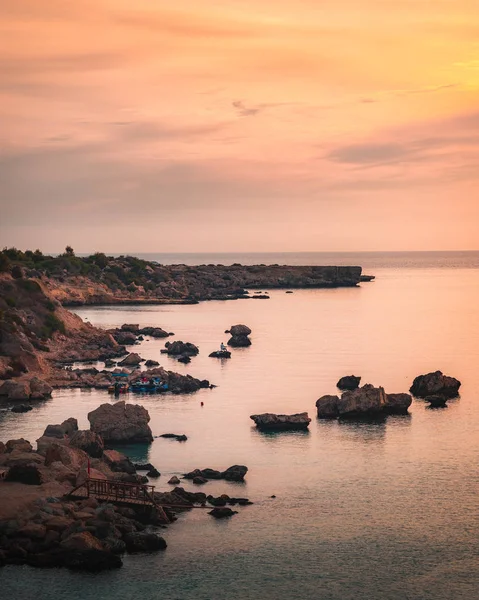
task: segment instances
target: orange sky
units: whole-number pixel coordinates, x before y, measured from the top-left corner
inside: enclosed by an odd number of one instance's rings
[[[79,251],[141,252],[479,249],[476,231],[479,224],[479,2],[475,0],[233,0],[227,1],[100,0],[2,0],[0,34],[0,176],[2,211],[0,244],[60,251],[68,242]]]

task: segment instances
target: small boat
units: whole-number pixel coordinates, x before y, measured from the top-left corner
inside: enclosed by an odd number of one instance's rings
[[[115,395],[124,394],[128,392],[129,388],[128,375],[124,373],[111,373],[114,379],[114,383],[108,387],[108,392]]]
[[[143,378],[142,379],[135,381],[130,384],[130,389],[132,392],[145,393],[159,393],[164,392],[168,390],[168,385],[166,382],[162,382],[160,378],[153,378],[149,379]]]

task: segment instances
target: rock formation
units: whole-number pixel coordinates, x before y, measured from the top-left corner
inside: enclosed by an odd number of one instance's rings
[[[222,359],[226,359],[231,358],[231,352],[226,350],[224,351],[220,351],[215,351],[209,354],[209,357],[219,358]]]
[[[425,398],[430,395],[439,394],[448,399],[458,397],[461,382],[453,377],[446,376],[440,371],[439,371],[416,377],[410,389],[411,394],[418,398]]]
[[[129,367],[134,366],[138,366],[144,360],[139,354],[135,353],[131,353],[121,361],[117,364],[120,366],[127,366]]]
[[[251,415],[250,417],[255,423],[258,429],[270,431],[297,430],[302,430],[307,429],[311,420],[309,417],[307,411],[302,413],[287,415],[281,414],[265,413],[257,415]]]
[[[345,391],[340,397],[332,395],[325,395],[318,399],[316,403],[317,413],[318,419],[352,418],[387,414],[406,414],[413,398],[408,394],[402,393],[386,394],[382,387],[375,387],[370,384],[367,384],[362,387],[349,391]]]
[[[225,333],[230,333],[231,337],[227,342],[229,346],[236,347],[246,347],[251,345],[251,341],[248,336],[252,333],[251,329],[248,326],[241,324],[230,326],[230,329],[225,331]]]
[[[349,376],[345,376],[340,379],[337,384],[338,389],[345,391],[350,391],[354,390],[358,388],[361,380],[361,378],[353,375]]]
[[[114,404],[104,404],[88,414],[88,419],[91,425],[91,430],[101,436],[105,443],[148,443],[153,441],[152,433],[148,424],[150,417],[147,410],[143,407],[139,405],[126,404],[123,400]]]
[[[187,342],[185,343],[181,341],[176,341],[172,342],[167,342],[165,345],[167,355],[176,356],[196,356],[199,352],[198,347],[191,343]]]

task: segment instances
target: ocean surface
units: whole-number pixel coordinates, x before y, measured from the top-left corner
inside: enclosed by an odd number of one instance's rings
[[[310,264],[360,264],[377,279],[356,288],[318,290],[270,291],[271,300],[211,302],[185,306],[93,307],[76,310],[83,319],[105,328],[130,323],[157,325],[200,347],[200,354],[185,366],[159,353],[165,340],[144,341],[137,349],[144,358],[158,359],[166,368],[208,379],[219,387],[184,396],[127,396],[127,401],[143,404],[149,411],[154,435],[170,432],[187,434],[187,443],[162,439],[127,450],[134,460],[150,460],[162,473],[156,488],[168,489],[167,479],[197,467],[223,469],[236,463],[249,466],[245,483],[211,482],[199,488],[186,482],[186,489],[248,497],[254,502],[227,521],[216,521],[203,510],[195,508],[163,532],[169,546],[164,553],[125,557],[123,569],[96,575],[10,566],[0,571],[1,598],[46,600],[69,597],[85,600],[258,600],[476,600],[479,595],[479,253],[396,253],[389,255],[350,255],[340,262],[336,253]],[[326,422],[315,419],[315,400],[323,394],[336,393],[335,384],[342,374],[362,375],[362,382],[385,386],[387,392],[407,392],[415,376],[439,369],[462,380],[461,397],[448,403],[447,409],[430,410],[423,401],[414,401],[409,414],[374,422]],[[81,427],[88,427],[87,413],[102,403],[114,401],[105,391],[57,391],[53,398],[25,414],[0,413],[0,440],[23,436],[33,442],[49,423],[57,423],[70,416],[78,417]],[[308,411],[312,418],[309,433],[260,434],[248,416],[265,411],[290,413]],[[234,350],[229,362],[207,358],[228,336],[222,332],[238,322],[252,327],[252,347]],[[309,264],[303,255],[271,255],[260,260],[253,262]],[[197,256],[196,263],[250,262],[248,256]],[[186,262],[185,255],[176,255],[171,262]],[[158,262],[167,262],[164,255],[155,255]]]

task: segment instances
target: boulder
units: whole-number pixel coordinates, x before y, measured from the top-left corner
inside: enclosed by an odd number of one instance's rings
[[[274,431],[291,430],[302,430],[307,429],[311,420],[306,412],[301,413],[290,415],[267,413],[256,415],[251,415],[250,417],[255,423],[258,429]]]
[[[117,364],[120,366],[138,366],[144,359],[141,358],[139,354],[135,353],[131,353],[121,361]]]
[[[145,327],[139,330],[139,334],[150,336],[156,338],[165,338],[172,334],[170,334],[161,328],[157,327]]]
[[[160,363],[157,361],[149,359],[145,362],[145,366],[148,368],[159,366]]]
[[[233,347],[247,347],[251,345],[251,341],[248,336],[244,335],[236,335],[238,336],[233,336],[228,340],[227,344]]]
[[[25,537],[36,540],[42,540],[46,535],[47,531],[45,525],[30,522],[26,522],[28,523],[22,527],[18,531],[17,529],[16,535],[23,537]]]
[[[6,476],[6,481],[17,482],[29,485],[40,485],[45,482],[39,466],[33,462],[29,464],[21,464],[10,467]]]
[[[370,384],[367,384],[362,387],[352,391],[347,391],[343,393],[337,405],[339,416],[345,418],[371,415],[375,415],[383,412],[387,403],[387,398],[384,389],[381,387],[376,388]]]
[[[57,444],[68,445],[69,440],[65,437],[61,439],[53,437],[46,436],[42,436],[36,440],[37,446],[37,453],[45,454],[49,447],[53,444]]]
[[[153,478],[157,478],[161,476],[161,473],[154,467],[147,472],[147,477]]]
[[[230,329],[225,331],[225,333],[230,333],[232,337],[239,336],[249,336],[252,332],[252,330],[247,326],[243,324],[237,324],[239,325],[234,325],[230,327]]]
[[[34,400],[40,400],[50,398],[53,392],[53,388],[43,380],[35,376],[31,378],[29,383],[30,387],[31,399]]]
[[[104,444],[101,436],[94,432],[89,430],[82,430],[74,432],[69,441],[69,445],[74,448],[77,448],[83,451],[90,456],[94,458],[100,458],[103,454],[104,448]]]
[[[425,401],[430,403],[428,404],[430,404],[429,408],[441,408],[446,407],[447,399],[444,395],[440,394],[432,394],[427,396],[426,395]]]
[[[339,401],[339,397],[334,395],[324,395],[316,401],[317,414],[318,418],[323,419],[334,419],[339,416],[338,405]]]
[[[351,391],[357,389],[359,386],[361,378],[353,375],[345,376],[340,379],[337,384],[338,389],[344,391],[348,390]]]
[[[222,474],[223,479],[229,481],[233,481],[238,482],[243,481],[248,469],[245,465],[233,465],[224,471]]]
[[[121,331],[128,332],[136,334],[140,332],[140,329],[139,324],[123,324],[121,327]]]
[[[168,355],[177,356],[196,356],[199,352],[199,348],[193,344],[188,342],[185,343],[181,341],[176,341],[172,342],[166,342],[165,346]]]
[[[130,345],[134,345],[137,340],[137,336],[133,333],[125,331],[117,331],[112,335],[118,344],[126,346]]]
[[[207,483],[209,481],[205,478],[200,476],[197,476],[192,479],[193,484],[200,485]]]
[[[9,453],[16,451],[17,452],[32,452],[33,448],[29,441],[25,440],[23,437],[19,439],[15,439],[7,441],[6,446],[6,452]]]
[[[124,537],[124,541],[126,545],[126,550],[131,553],[136,552],[149,552],[166,549],[167,545],[163,537],[151,532],[136,532],[134,533],[127,533]]]
[[[446,376],[440,371],[439,371],[416,377],[409,391],[410,391],[412,395],[418,398],[425,398],[431,395],[439,394],[443,396],[447,399],[454,398],[458,396],[460,385],[461,387],[461,382],[453,377]]]
[[[65,435],[70,436],[73,432],[78,431],[78,420],[72,417],[63,421],[61,425],[64,431]]]
[[[209,514],[215,518],[219,519],[231,517],[238,512],[233,510],[228,507],[216,507],[207,513]]]
[[[220,359],[225,358],[231,358],[231,352],[230,352],[226,350],[224,351],[215,351],[209,354],[209,357],[220,358]]]
[[[187,364],[191,362],[191,360],[190,356],[186,355],[181,355],[177,357],[178,362],[185,364]]]
[[[131,474],[131,475],[136,474],[136,468],[128,457],[121,453],[117,451],[113,450],[105,450],[103,454],[103,458],[105,462],[109,467],[112,471],[117,472]]]
[[[31,411],[33,408],[32,406],[23,404],[19,404],[21,405],[16,405],[11,408],[11,412],[18,413],[23,413]]]
[[[71,535],[60,543],[61,548],[66,551],[75,551],[82,552],[92,550],[103,550],[100,540],[99,540],[88,531],[82,531],[82,532]]]
[[[126,404],[123,400],[114,404],[104,404],[88,414],[88,419],[91,425],[91,430],[101,436],[105,443],[148,443],[153,441],[152,433],[148,424],[150,417],[147,410],[140,405]]]
[[[175,485],[179,485],[180,483],[180,481],[178,477],[177,476],[173,476],[169,479],[168,484]]]
[[[54,462],[59,462],[77,472],[88,466],[88,455],[84,451],[77,448],[72,448],[65,445],[54,443],[46,449],[45,460],[45,466],[48,467]]]
[[[61,424],[48,424],[43,434],[43,436],[51,438],[56,438],[63,439],[66,435],[64,430]]]
[[[385,413],[390,414],[406,414],[408,411],[408,409],[412,402],[412,398],[410,394],[404,393],[394,393],[392,394],[386,394],[387,401],[384,409]]]
[[[28,381],[22,380],[24,381],[6,380],[0,387],[0,397],[3,396],[7,397],[8,400],[16,401],[17,400],[29,400],[31,394],[30,387]]]

